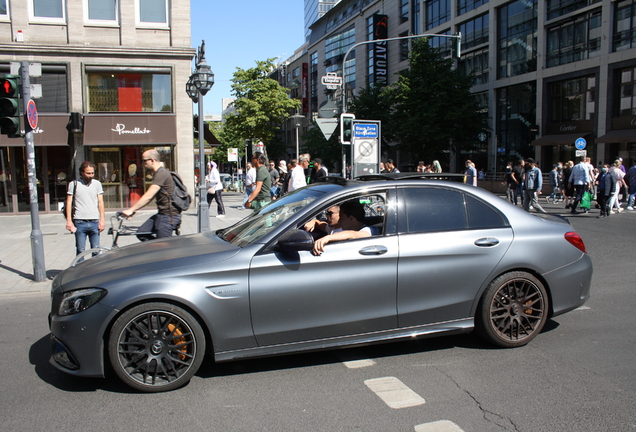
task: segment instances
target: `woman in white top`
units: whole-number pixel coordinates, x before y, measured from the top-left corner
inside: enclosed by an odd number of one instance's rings
[[[217,164],[212,161],[208,163],[209,172],[206,179],[208,188],[207,193],[207,198],[208,206],[210,207],[213,197],[217,204],[217,218],[225,218],[225,211],[223,202],[222,197],[223,185],[221,181],[219,172],[217,168]]]

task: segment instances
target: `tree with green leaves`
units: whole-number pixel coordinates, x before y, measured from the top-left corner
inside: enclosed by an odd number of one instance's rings
[[[247,140],[261,141],[265,144],[271,144],[279,127],[300,104],[299,100],[289,98],[287,89],[283,87],[275,80],[269,77],[271,71],[275,69],[274,59],[269,59],[265,61],[257,61],[255,68],[245,69],[237,68],[232,80],[232,93],[236,98],[234,105],[236,112],[227,116],[223,129],[223,138],[228,142],[234,143],[239,149],[244,147],[238,143],[243,143]]]
[[[369,111],[374,115],[384,115],[382,126],[383,136],[389,136],[396,144],[396,148],[410,155],[413,160],[431,160],[436,159],[448,162],[449,149],[455,152],[470,150],[479,143],[478,134],[488,131],[487,118],[479,106],[476,98],[470,91],[473,84],[472,76],[467,76],[452,67],[452,60],[441,56],[438,49],[430,46],[426,39],[419,39],[414,41],[410,55],[410,67],[401,73],[397,81],[392,85],[381,90],[374,88],[364,90],[352,101],[353,111],[358,118],[364,118],[359,112],[367,116]],[[379,114],[375,114],[376,107],[380,108]]]
[[[324,165],[328,167],[330,172],[341,163],[342,157],[342,145],[339,143],[337,131],[327,140],[317,124],[313,122],[311,127],[306,132],[303,136],[303,143],[301,147],[301,153],[309,153],[313,158],[317,157],[322,159]]]

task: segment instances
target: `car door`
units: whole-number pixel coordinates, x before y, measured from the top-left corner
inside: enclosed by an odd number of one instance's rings
[[[397,328],[396,305],[396,281],[398,249],[396,235],[382,235],[327,244],[321,256],[314,256],[310,251],[303,251],[293,254],[270,252],[257,255],[252,260],[249,277],[252,324],[257,341],[260,346],[290,343],[374,332]]]
[[[505,218],[497,210],[471,195],[457,190],[437,187],[415,187],[402,189],[398,198],[404,205],[400,206],[399,234],[400,250],[398,265],[398,321],[401,328],[466,318],[470,316],[470,311],[477,293],[501,260],[513,240],[513,233]]]

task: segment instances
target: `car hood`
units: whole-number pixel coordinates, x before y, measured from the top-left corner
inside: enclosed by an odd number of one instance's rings
[[[53,284],[53,288],[60,287],[65,291],[82,287],[98,287],[106,285],[110,282],[126,278],[133,278],[163,272],[178,272],[182,269],[203,263],[208,264],[228,259],[241,249],[221,239],[214,233],[207,233],[175,237],[145,242],[124,247],[107,252],[102,255],[89,259],[65,270],[56,277]]]

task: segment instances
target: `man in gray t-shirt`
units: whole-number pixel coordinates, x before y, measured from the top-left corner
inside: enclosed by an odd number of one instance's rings
[[[99,247],[100,243],[100,233],[105,229],[105,220],[103,196],[103,190],[101,182],[94,179],[96,165],[89,161],[84,161],[80,167],[80,178],[68,184],[66,207],[66,229],[75,234],[76,250],[76,254],[78,255],[85,250],[86,240],[88,236],[91,248]]]

